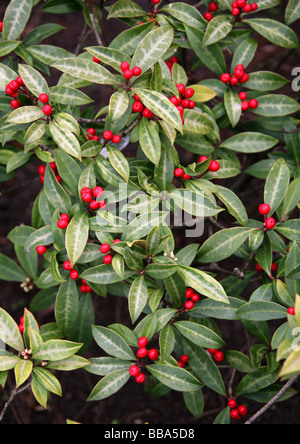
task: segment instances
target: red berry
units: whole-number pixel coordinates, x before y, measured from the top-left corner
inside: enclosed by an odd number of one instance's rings
[[[181,168],[177,168],[174,173],[176,177],[182,177],[184,174],[184,170]]]
[[[236,3],[238,8],[242,8],[246,5],[247,1],[245,0],[236,0]]]
[[[70,260],[68,260],[63,263],[63,268],[68,271],[71,271],[72,269],[72,265]]]
[[[208,158],[207,156],[203,155],[204,156],[200,156],[199,161],[199,163],[206,161]]]
[[[177,84],[176,86],[180,94],[184,94],[185,93],[185,89],[186,89],[184,84]]]
[[[147,108],[146,107],[143,111],[143,116],[149,119],[153,117],[154,113]]]
[[[246,406],[244,405],[240,405],[239,407],[238,405],[238,410],[241,416],[246,416],[248,412],[248,410]]]
[[[107,255],[103,257],[103,260],[104,264],[109,265],[112,263],[113,257],[112,255]]]
[[[182,177],[183,177],[184,180],[190,180],[191,178],[191,176],[185,173],[184,173]]]
[[[192,288],[188,288],[187,290],[186,288],[186,292],[185,297],[187,298],[191,298],[194,293],[194,290]]]
[[[112,139],[113,135],[113,133],[109,130],[105,131],[103,134],[103,138],[108,141]]]
[[[243,10],[245,13],[249,13],[253,10],[252,9],[251,5],[247,4],[246,4],[243,9]]]
[[[232,409],[230,413],[231,418],[234,419],[239,419],[240,417],[240,412],[236,409]]]
[[[132,108],[133,112],[140,113],[143,111],[144,107],[142,103],[138,101],[137,101],[133,103]]]
[[[242,79],[245,73],[244,74],[244,70],[240,69],[235,69],[234,74],[235,77],[240,80],[241,79]]]
[[[143,336],[144,337],[140,337],[138,341],[139,348],[140,347],[146,347],[147,343],[148,345],[148,340],[147,338]]]
[[[148,355],[150,359],[155,361],[156,360],[158,359],[159,355],[159,354],[158,350],[154,349],[150,349],[152,350],[149,350]]]
[[[59,175],[55,175],[56,180],[60,183],[62,179],[61,178]]]
[[[256,99],[252,99],[250,100],[249,101],[249,106],[251,109],[255,109],[257,108],[259,104],[257,100]]]
[[[38,253],[38,254],[43,255],[46,253],[47,249],[45,246],[38,246],[37,245],[36,250]]]
[[[100,186],[98,186],[94,188],[92,194],[93,192],[93,196],[95,197],[99,197],[97,196],[101,197],[104,193],[104,189]]]
[[[125,62],[122,62],[120,66],[122,71],[125,72],[123,71],[129,70],[130,66],[129,63]]]
[[[135,379],[137,383],[141,384],[142,383],[145,381],[145,375],[143,373],[139,373],[136,377]]]
[[[69,221],[70,219],[69,215],[67,214],[61,214],[60,219],[63,219]]]
[[[0,25],[0,32],[4,31],[3,30],[3,23],[1,20]]]
[[[15,92],[16,91],[19,89],[20,85],[17,81],[14,80],[10,82],[8,86],[9,86],[9,88]]]
[[[295,315],[295,308],[294,307],[290,307],[289,309],[288,307],[287,313],[291,315]]]
[[[99,208],[101,209],[105,207],[106,205],[106,204],[105,200],[100,200],[99,203]]]
[[[244,75],[240,80],[241,83],[245,83],[249,80],[249,76],[246,72]]]
[[[246,92],[240,92],[239,96],[242,101],[246,100],[248,96]]]
[[[146,347],[143,347],[139,348],[137,352],[137,356],[140,358],[145,358],[148,354],[148,349],[147,351]]]
[[[209,12],[205,12],[203,16],[207,21],[211,21],[214,17],[212,13],[208,11]]]
[[[132,71],[134,76],[140,76],[142,73],[142,69],[139,67],[134,67]]]
[[[22,333],[24,332],[24,327],[25,329],[24,324],[20,324],[18,327],[21,334]]]
[[[183,362],[179,361],[177,361],[178,364],[180,368],[184,368],[185,366],[185,364]]]
[[[267,215],[270,211],[270,206],[267,204],[261,204],[259,207],[259,212],[263,215]]]
[[[22,77],[18,76],[16,80],[19,84],[21,86],[25,86],[24,82],[23,81]]]
[[[24,316],[22,316],[19,321],[21,323],[19,324],[24,324],[25,319]]]
[[[216,362],[222,362],[224,359],[224,355],[222,351],[218,351],[214,354],[214,358]]]
[[[53,111],[52,107],[48,104],[46,104],[45,106],[44,104],[43,111],[45,115],[51,115]]]
[[[70,272],[70,274],[69,274],[71,279],[75,280],[78,279],[79,275],[78,271],[74,269],[73,268]]]
[[[195,92],[193,88],[190,88],[186,89],[186,90],[184,94],[185,98],[188,99],[192,98],[194,96]]]
[[[110,250],[110,245],[108,244],[102,244],[100,247],[100,252],[104,254],[107,254]]]
[[[173,96],[168,99],[172,102],[170,103],[172,103],[176,106],[179,106],[181,102],[176,96]]]
[[[234,409],[237,405],[237,401],[234,399],[230,399],[228,402],[228,407],[231,407],[229,408]]]
[[[233,8],[232,11],[232,15],[234,16],[238,16],[240,13],[240,9],[238,8]]]
[[[197,104],[193,101],[191,100],[190,99],[188,108],[190,109],[194,109],[196,105]]]
[[[209,10],[212,12],[217,12],[219,8],[218,4],[215,2],[211,2],[209,5]]]
[[[186,301],[185,306],[185,307],[187,310],[191,310],[194,306],[194,302],[190,301]]]
[[[67,228],[68,224],[68,221],[64,220],[65,219],[60,219],[59,221],[58,219],[57,226],[58,228],[63,229]]]
[[[191,297],[191,300],[195,303],[199,301],[200,300],[200,296],[198,294],[194,293]]]
[[[44,165],[40,165],[38,169],[38,173],[41,175],[44,175],[45,174],[46,166]]]
[[[121,136],[119,135],[114,135],[112,139],[112,141],[115,145],[116,144],[120,143],[121,139]]]
[[[243,64],[239,64],[235,66],[237,67],[235,69],[241,70],[244,71],[245,69],[244,65]]]
[[[93,59],[94,62],[100,64],[101,62],[102,61],[98,58],[94,56]]]
[[[256,11],[258,8],[258,4],[256,3],[252,3],[251,6],[252,11]]]
[[[90,203],[90,208],[93,210],[97,210],[99,208],[99,204],[96,200],[92,200]]]
[[[132,377],[135,377],[139,375],[140,371],[137,365],[133,365],[129,368],[129,372]]]
[[[232,7],[235,8],[237,8],[237,1],[233,1],[232,3]]]
[[[208,349],[208,352],[212,355],[213,355],[219,350],[217,349]]]
[[[95,135],[91,137],[91,140],[98,141],[99,142],[100,141],[100,137],[97,135]]]
[[[39,100],[40,102],[46,104],[49,102],[49,98],[47,94],[42,93],[41,95],[40,93]]]
[[[133,72],[129,69],[128,69],[123,72],[123,76],[126,80],[130,80],[133,76]]]
[[[225,73],[221,75],[220,80],[224,83],[228,83],[231,79],[231,75],[229,73]]]
[[[177,106],[177,110],[178,110],[181,117],[182,117],[184,112],[184,107],[182,105],[178,105],[180,106]]]
[[[187,99],[183,99],[181,103],[182,107],[187,108],[189,107],[189,100]]]
[[[239,81],[240,80],[236,77],[232,77],[230,81],[231,85],[234,86],[238,85]]]
[[[279,266],[275,263],[272,263],[271,266],[271,271],[277,271],[278,267]]]
[[[242,111],[247,111],[250,107],[248,102],[247,101],[243,101],[242,104]]]
[[[7,95],[11,95],[15,92],[8,86],[10,85],[6,85],[5,90]]]
[[[184,364],[188,363],[189,359],[190,358],[186,355],[182,355],[180,359],[180,361]]]
[[[212,172],[216,172],[220,169],[220,165],[219,162],[218,162],[214,160],[212,160],[208,168],[208,170]]]
[[[274,228],[276,224],[276,222],[274,218],[272,217],[270,217],[266,219],[265,224],[266,228],[270,230]]]
[[[261,272],[263,271],[263,268],[257,263],[255,266],[256,271]]]
[[[112,244],[119,243],[122,241],[120,239],[116,239],[112,242],[114,243]]]
[[[140,102],[141,102],[141,101],[140,97],[136,94],[134,96],[134,100]]]
[[[10,102],[10,106],[14,109],[16,109],[20,107],[21,105],[21,103],[17,100],[15,99]]]
[[[156,5],[160,3],[161,0],[152,0],[152,3]]]

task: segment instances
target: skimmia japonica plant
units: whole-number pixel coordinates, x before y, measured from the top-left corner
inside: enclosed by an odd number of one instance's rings
[[[27,383],[38,403],[47,408],[48,392],[63,396],[57,370],[90,372],[100,379],[86,400],[97,402],[114,395],[126,384],[144,384],[145,397],[177,391],[193,417],[201,418],[205,405],[203,392],[214,391],[226,401],[213,422],[217,424],[249,419],[247,400],[265,404],[292,397],[296,392],[290,385],[300,373],[299,357],[300,309],[300,230],[299,223],[300,172],[299,101],[289,79],[252,63],[266,41],[278,54],[278,65],[300,45],[294,29],[300,16],[299,0],[257,0],[256,4],[245,0],[204,0],[200,6],[185,2],[120,0],[112,2],[85,0],[10,0],[0,23],[0,180],[5,183],[30,162],[38,162],[36,176],[39,180],[30,224],[17,226],[7,234],[16,256],[0,254],[0,280],[20,282],[20,298],[28,298],[21,320],[0,308],[0,339],[7,346],[0,350],[0,383],[5,389],[9,371],[14,371],[17,390]],[[51,13],[62,14],[82,11],[85,23],[73,53],[59,46],[44,44],[45,38],[66,30],[51,21]],[[128,299],[128,320],[126,324],[95,325],[94,300],[113,296]],[[109,43],[101,28],[104,20],[117,29],[121,21],[124,30]],[[50,20],[28,31],[32,13],[40,8]],[[236,350],[230,342],[231,325],[238,325],[244,346]],[[51,306],[52,322],[38,325],[39,312]],[[109,98],[100,108],[90,93],[98,90]],[[100,357],[85,358],[92,343],[98,344]],[[254,178],[257,186],[240,193],[239,188],[243,182]],[[92,36],[94,44],[86,46],[87,35]],[[134,147],[134,155],[127,155],[126,147]],[[186,243],[176,233],[184,231]]]

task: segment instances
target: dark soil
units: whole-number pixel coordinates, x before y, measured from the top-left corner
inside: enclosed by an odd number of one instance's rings
[[[205,413],[201,420],[195,418],[189,413],[184,404],[182,394],[174,391],[160,398],[144,394],[144,388],[130,380],[118,394],[100,402],[85,402],[99,378],[82,370],[65,374],[60,372],[59,376],[63,389],[63,397],[51,396],[46,411],[36,403],[30,391],[25,391],[15,399],[6,413],[3,424],[65,424],[67,418],[86,424],[109,424],[113,423],[126,424],[211,424],[216,416],[225,406],[226,400],[210,390],[204,389],[205,405]],[[38,161],[33,161],[16,172],[16,177],[8,183],[0,183],[0,252],[15,258],[12,244],[5,238],[10,230],[21,224],[31,225],[31,210],[33,202],[41,188],[37,175]],[[46,40],[43,44],[53,44],[74,52],[83,24],[81,13],[62,15],[42,13],[39,5],[35,8],[24,35],[41,23],[54,22],[65,26],[66,30]],[[254,70],[265,69],[277,72],[292,81],[291,71],[299,62],[299,51],[289,51],[275,46],[258,36],[261,45],[256,57],[249,68],[250,72]],[[96,316],[95,325],[108,325],[115,322],[123,323],[131,328],[127,307],[127,300],[109,295],[105,300],[95,295],[94,302]],[[232,187],[242,196],[250,217],[257,218],[257,205],[261,202],[263,182],[243,174],[239,179],[222,181],[222,185]],[[36,291],[25,294],[20,288],[18,284],[1,281],[0,306],[6,310],[17,320],[22,314],[24,306],[28,307]],[[299,394],[289,400],[276,405],[256,421],[257,424],[299,424],[300,410]],[[245,346],[246,339],[240,322],[218,322],[228,349],[242,350]],[[106,38],[109,42],[126,27],[113,20],[108,22],[103,19],[103,30]],[[96,102],[96,111],[106,104],[110,92],[109,88],[93,89],[93,96]],[[14,380],[12,372],[5,390],[0,389],[0,412],[14,385]],[[53,313],[48,311],[37,314],[38,322],[45,323],[54,320]],[[247,404],[250,416],[262,407],[259,403],[239,399]],[[204,68],[196,71],[197,81],[214,76]],[[93,343],[86,354],[87,358],[100,355],[100,349]],[[177,246],[183,247],[187,242],[180,230],[176,235]],[[219,265],[229,270],[240,264],[232,259]],[[183,163],[193,161],[193,155],[184,152],[181,157]],[[8,1],[2,0],[0,8],[0,17],[3,17]],[[229,381],[230,373],[225,367],[222,371],[225,383]],[[92,34],[84,46],[97,45]],[[222,216],[221,221],[229,227],[233,220]],[[284,92],[297,99],[297,94],[292,92],[289,85]],[[135,150],[135,146],[129,146],[124,153],[130,156]],[[247,298],[256,287],[250,286],[243,296]],[[202,243],[208,234],[206,230],[203,237],[191,241]],[[146,7],[148,1],[138,1],[138,3]],[[299,392],[300,386],[297,382],[294,387]],[[282,0],[282,12],[287,2]],[[54,72],[53,85],[58,80]],[[256,342],[255,338],[251,338],[251,346]],[[186,61],[191,62],[189,53]],[[244,167],[245,159],[241,158]]]

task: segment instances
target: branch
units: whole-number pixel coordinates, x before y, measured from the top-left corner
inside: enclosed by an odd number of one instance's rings
[[[25,386],[18,389],[19,388],[16,388],[12,391],[10,396],[8,400],[5,404],[0,415],[0,422],[1,422],[5,414],[7,409],[9,406],[13,401],[15,397],[24,391],[31,386],[31,380],[30,382],[25,385]]]
[[[297,379],[300,376],[298,375],[289,379],[285,385],[267,404],[249,419],[245,424],[251,424],[263,414],[279,400],[284,394],[293,384]]]

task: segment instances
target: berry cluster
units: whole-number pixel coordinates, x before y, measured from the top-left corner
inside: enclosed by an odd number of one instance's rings
[[[237,0],[232,2],[232,15],[236,17],[240,15],[242,13],[248,13],[255,12],[258,8],[258,7],[257,3],[255,3],[247,4],[247,0]]]
[[[175,63],[179,63],[179,59],[175,56],[174,56],[170,58],[170,60],[165,62],[169,69],[172,76],[172,73],[173,67]]]
[[[134,76],[140,76],[142,73],[142,69],[139,67],[135,67],[131,70],[130,71],[130,66],[128,62],[122,62],[120,66],[121,70],[122,70],[124,79],[129,80]]]
[[[56,178],[59,183],[61,182],[61,178],[58,173],[56,164],[55,162],[51,162],[49,165],[52,170],[53,171]],[[38,169],[38,172],[40,176],[40,180],[43,184],[44,182],[44,177],[46,169],[46,166],[44,165],[40,165]]]
[[[212,355],[213,355],[214,358],[216,362],[221,363],[224,359],[224,353],[221,351],[217,349],[208,349],[208,352]]]
[[[134,97],[135,102],[133,103],[132,108],[133,112],[138,113],[142,113],[142,116],[148,119],[151,119],[154,115],[154,113],[150,110],[144,106],[139,96],[135,94]]]
[[[69,223],[70,219],[70,218],[68,214],[62,214],[61,213],[60,218],[57,223],[57,227],[60,229],[66,229]]]
[[[248,82],[249,78],[249,76],[245,71],[244,65],[240,64],[238,64],[235,69],[232,75],[228,73],[225,73],[220,76],[220,80],[224,83],[233,85],[234,86],[238,85],[239,83],[243,84]]]
[[[121,143],[120,142],[121,140],[121,136],[119,135],[113,135],[112,131],[108,130],[103,133],[103,137],[105,141],[105,143],[109,141],[110,141],[115,144]]]
[[[159,351],[156,349],[151,349],[148,351],[146,347],[148,343],[148,339],[144,336],[143,336],[138,339],[139,350],[138,348],[137,353],[137,358],[139,359],[143,359],[147,357],[148,355],[148,358],[154,361],[158,359],[159,355]],[[129,371],[130,375],[134,377],[137,383],[143,383],[145,380],[145,376],[140,370],[139,366],[137,364],[130,366]]]
[[[103,258],[103,260],[104,264],[109,265],[111,264],[113,259],[113,255],[108,253],[111,253],[111,248],[109,244],[102,244],[100,247],[100,252],[105,255]],[[113,244],[120,242],[120,241],[121,240],[117,239],[113,241]]]
[[[216,160],[211,160],[211,161],[208,167],[208,170],[212,172],[216,172],[220,169],[220,165],[219,162],[215,161]],[[207,156],[200,156],[199,161],[199,163],[206,161],[208,159]]]
[[[191,176],[185,173],[183,169],[181,168],[176,168],[174,172],[175,177],[184,179],[185,180],[190,180],[191,178]]]
[[[18,93],[23,93],[26,91],[23,89],[25,85],[21,77],[19,77],[15,80],[13,80],[8,83],[5,88],[6,94],[12,96],[13,100],[10,102],[10,106],[14,109],[20,108],[21,104],[17,98],[18,97]]]
[[[53,110],[50,104],[49,103],[49,98],[47,94],[43,93],[39,95],[39,101],[43,104],[44,104],[43,108],[42,108],[44,113],[46,116],[50,116],[52,114]]]
[[[270,207],[269,205],[264,203],[259,206],[259,210],[260,214],[264,215],[265,221],[265,226],[268,230],[272,230],[275,227],[276,223],[275,219],[272,217],[266,217],[270,212]]]
[[[90,293],[92,292],[92,288],[88,285],[87,285],[85,280],[83,279],[81,279],[81,284],[80,289],[81,293]]]
[[[200,296],[196,293],[194,291],[192,288],[188,288],[187,287],[185,296],[187,300],[184,305],[187,310],[192,310],[190,309],[194,308],[194,303],[198,302],[200,300]]]
[[[89,140],[100,141],[100,137],[96,134],[96,130],[93,128],[89,128],[87,131],[86,136],[88,139]]]
[[[261,272],[263,272],[264,271],[262,267],[261,267],[259,263],[256,263],[255,267],[256,271]],[[277,271],[278,267],[279,266],[275,263],[272,263],[271,266],[271,271]]]
[[[91,188],[87,187],[83,188],[81,191],[81,197],[83,201],[90,204],[90,208],[93,210],[97,210],[105,207],[107,203],[103,200],[99,201],[95,199],[102,197],[104,193],[104,189],[100,186],[96,186],[93,190]]]
[[[179,361],[177,361],[179,366],[179,367],[184,368],[187,363],[188,363],[189,359],[190,358],[186,355],[183,355],[181,356]]]
[[[78,279],[79,275],[78,271],[73,268],[70,260],[68,260],[63,263],[63,267],[65,270],[70,272],[69,274],[70,278],[74,280]]]
[[[249,99],[251,100],[247,101],[248,96],[246,92],[241,92],[239,95],[240,98],[242,102],[242,110],[245,111],[249,110],[250,109],[255,109],[258,107],[259,103],[257,99]]]
[[[209,10],[204,14],[204,18],[208,21],[211,21],[214,17],[213,12],[217,12],[219,8],[218,4],[214,1],[210,3],[208,7]]]
[[[182,124],[184,124],[184,120],[183,116],[185,107],[186,108],[191,109],[195,109],[195,103],[193,100],[189,100],[194,96],[195,92],[193,88],[186,88],[184,84],[177,84],[176,86],[180,95],[178,99],[175,95],[169,98],[169,99],[176,107],[182,119]]]
[[[245,417],[248,413],[248,410],[246,406],[244,405],[239,405],[238,407],[237,401],[234,399],[229,399],[228,404],[228,406],[231,410],[230,414],[231,418],[237,420],[241,420],[244,415]]]

